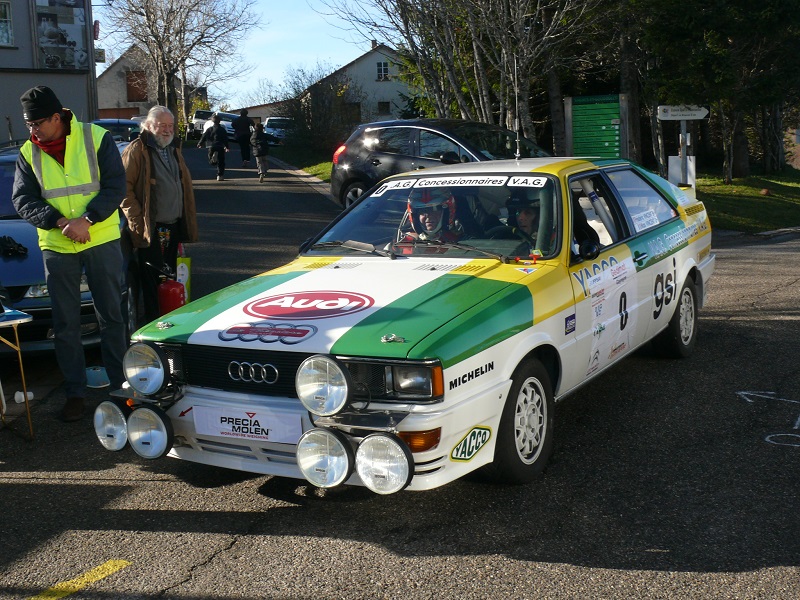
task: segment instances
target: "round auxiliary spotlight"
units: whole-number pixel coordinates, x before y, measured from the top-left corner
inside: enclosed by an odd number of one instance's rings
[[[352,472],[354,463],[352,447],[346,436],[338,431],[327,429],[319,428],[306,431],[299,440],[296,448],[297,463],[304,477],[312,484],[321,488],[327,488],[334,487],[346,481]]]
[[[127,417],[131,414],[131,408],[121,401],[116,399],[102,401],[95,410],[93,419],[95,431],[99,441],[107,450],[114,451],[122,450],[128,443]]]
[[[374,433],[365,437],[359,445],[356,454],[356,470],[364,485],[374,492],[380,494],[391,494],[402,490],[410,483],[413,476],[413,457],[407,446],[398,438],[392,435],[384,433]]]
[[[129,442],[134,451],[140,456],[147,459],[155,459],[163,457],[171,450],[174,440],[173,428],[170,420],[164,411],[155,406],[144,406],[134,409],[127,421]]]

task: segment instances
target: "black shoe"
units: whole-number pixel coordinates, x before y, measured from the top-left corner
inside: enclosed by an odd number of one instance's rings
[[[83,416],[84,404],[84,399],[79,397],[67,398],[60,415],[61,420],[65,422],[71,422],[80,420]]]

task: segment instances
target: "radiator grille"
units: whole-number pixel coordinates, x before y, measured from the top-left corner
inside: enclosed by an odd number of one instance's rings
[[[299,366],[311,353],[284,352],[191,345],[183,346],[166,344],[161,347],[165,352],[174,377],[187,384],[200,387],[269,396],[297,398],[295,387],[295,376]],[[363,398],[382,398],[386,396],[384,366],[378,364],[346,361],[346,363],[355,384],[355,396]],[[273,384],[236,381],[229,376],[228,366],[233,361],[273,365],[278,372],[278,380]]]

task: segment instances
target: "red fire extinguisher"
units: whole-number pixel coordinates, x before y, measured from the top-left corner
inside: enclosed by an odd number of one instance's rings
[[[148,262],[147,265],[152,268],[158,270],[161,275],[161,282],[158,288],[158,297],[159,311],[162,316],[186,304],[186,297],[184,285],[176,280],[175,276],[170,272],[166,265],[163,270],[159,269]]]

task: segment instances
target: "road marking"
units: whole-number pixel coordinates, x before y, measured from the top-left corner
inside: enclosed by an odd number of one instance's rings
[[[757,399],[776,400],[793,404],[800,404],[800,401],[796,400],[777,397],[774,391],[741,391],[736,393],[739,397],[749,403],[753,404]],[[766,435],[764,439],[767,443],[780,446],[800,447],[800,434],[794,433],[774,433]],[[800,415],[799,415],[792,430],[800,430]]]
[[[77,592],[91,584],[96,582],[130,565],[130,561],[120,560],[110,560],[103,564],[74,579],[59,583],[45,591],[29,599],[30,600],[52,600],[62,598]]]

